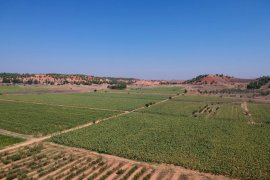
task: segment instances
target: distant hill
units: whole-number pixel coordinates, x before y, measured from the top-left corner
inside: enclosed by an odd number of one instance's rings
[[[200,75],[192,79],[185,81],[184,84],[188,84],[203,85],[234,85],[240,83],[248,83],[252,81],[253,80],[248,79],[244,79],[236,78],[234,77],[221,74],[206,74],[204,75]]]
[[[128,84],[131,84],[137,81],[136,79],[132,78],[124,78],[102,77],[96,77],[91,75],[73,74],[58,74],[54,73],[48,74],[29,74],[7,73],[0,73],[0,81],[1,83],[22,84],[48,84],[53,85],[74,84],[81,85],[101,84],[105,83],[110,84],[115,84],[120,82]]]

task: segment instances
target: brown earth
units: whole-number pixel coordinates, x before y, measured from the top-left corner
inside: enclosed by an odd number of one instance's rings
[[[85,179],[89,178],[96,179],[153,179],[171,179],[173,180],[184,179],[230,179],[223,176],[218,176],[206,173],[202,173],[195,171],[182,168],[171,165],[161,165],[139,162],[109,155],[101,154],[76,148],[72,148],[47,142],[45,143],[39,143],[5,152],[0,154],[0,179],[5,179],[5,177],[23,178],[24,179],[28,178],[47,179]]]

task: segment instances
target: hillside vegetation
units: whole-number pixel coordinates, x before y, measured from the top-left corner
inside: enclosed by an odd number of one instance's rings
[[[269,81],[270,83],[270,76],[264,76],[259,78],[255,81],[251,82],[247,85],[247,89],[259,89],[263,86],[267,84]]]

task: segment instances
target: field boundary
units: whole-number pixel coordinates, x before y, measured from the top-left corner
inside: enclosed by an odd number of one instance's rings
[[[21,147],[26,146],[31,144],[40,142],[48,139],[54,136],[56,136],[62,134],[80,129],[91,126],[91,125],[98,124],[104,121],[118,117],[132,113],[142,109],[146,108],[146,106],[142,106],[142,107],[137,108],[131,111],[125,111],[119,114],[115,115],[102,119],[98,120],[94,122],[91,122],[84,124],[68,129],[61,131],[37,138],[34,138],[27,141],[21,142],[23,143],[14,144],[10,146],[7,146],[7,147],[0,150],[0,153],[10,150],[12,150]],[[157,102],[154,104],[152,106],[166,102],[170,99],[167,99]],[[170,98],[172,99],[178,96],[179,95],[177,95]],[[2,100],[1,98],[0,100]]]
[[[28,140],[35,138],[34,137],[30,135],[22,134],[6,130],[0,128],[0,134],[2,135],[9,136],[17,138],[20,138]]]

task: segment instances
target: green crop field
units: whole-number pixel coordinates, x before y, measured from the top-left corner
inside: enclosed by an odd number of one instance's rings
[[[166,93],[171,94],[169,93],[174,94],[181,93],[185,92],[183,90],[183,88],[179,87],[175,87],[175,86],[173,87],[163,87],[147,88],[132,88],[128,90],[131,92],[147,93]]]
[[[13,85],[10,86],[0,86],[0,93],[16,92],[26,92],[41,91],[45,91],[49,89],[37,87],[32,86],[34,87],[28,87]]]
[[[175,95],[179,93],[183,93],[184,92],[183,88],[174,86],[170,87],[159,87],[143,88],[132,88],[124,90],[108,90],[111,92],[125,92],[136,93],[157,94],[168,94]],[[108,91],[107,89],[106,91]]]
[[[240,103],[232,105],[224,104],[215,104],[182,102],[171,100],[163,104],[155,105],[141,111],[132,113],[128,115],[120,117],[89,127],[72,132],[53,137],[51,141],[65,145],[78,147],[141,161],[173,164],[197,170],[246,179],[270,179],[270,130],[268,125],[252,125],[248,123],[246,118],[241,109]],[[203,107],[206,111],[202,111],[200,116],[193,117],[193,112]],[[219,98],[209,98],[213,101],[219,102]],[[196,98],[201,99],[208,103],[208,99]],[[195,98],[191,97],[191,101]],[[219,107],[216,111],[217,105]]]
[[[241,100],[230,98],[224,98],[216,96],[189,96],[185,95],[183,96],[179,96],[174,99],[176,101],[183,101],[200,102],[202,101],[207,102],[236,102],[241,101]]]
[[[249,105],[249,109],[253,119],[254,119],[256,123],[263,123],[270,124],[270,104],[258,104],[250,103]]]
[[[244,115],[243,111],[240,105],[220,105],[218,110],[215,115],[209,117],[215,120],[221,120],[238,121],[243,121],[241,122],[246,123],[248,122],[248,118]]]
[[[168,96],[164,95],[157,95],[127,94],[123,94],[101,93],[85,93],[81,94],[51,94],[29,95],[1,95],[0,99],[6,99],[31,102],[36,102],[54,104],[68,105],[85,107],[102,108],[121,110],[132,110],[145,105],[147,103],[152,102],[156,102],[168,98]]]
[[[23,139],[11,137],[9,136],[0,135],[0,149],[5,148],[3,147],[11,145],[17,143],[24,141],[23,140]]]
[[[207,105],[210,107],[209,108],[209,112],[202,113],[201,114],[196,116],[200,116],[200,118],[208,118],[226,120],[231,120],[235,121],[237,120],[242,121],[246,121],[246,117],[244,115],[239,102],[239,105],[229,105],[216,102],[217,103],[209,103],[207,104],[207,101],[203,102],[205,101],[195,103],[190,101],[185,101],[169,100],[167,102],[153,106],[150,107],[143,110],[143,112],[146,112],[156,114],[171,116],[193,117],[194,117],[195,113],[199,113],[198,111]],[[217,108],[216,112],[214,112],[215,108]],[[214,108],[211,111],[210,108]]]
[[[201,107],[205,105],[205,103],[199,103],[185,102],[170,100],[166,102],[161,104],[158,104],[154,106],[152,106],[143,110],[145,112],[156,114],[171,116],[178,116],[191,117],[193,112],[197,110]]]
[[[85,123],[97,120],[103,118],[118,114],[118,112],[104,111],[75,108],[60,107],[43,105],[30,104],[9,102],[0,101],[0,115],[1,113],[0,122],[0,128],[24,134],[43,135],[55,132],[66,129]]]
[[[250,125],[248,116],[244,114],[241,104],[241,100],[216,97],[185,96],[181,95],[160,104],[156,104],[129,114],[119,117],[85,128],[53,137],[50,141],[61,144],[88,149],[99,152],[116,155],[127,158],[141,161],[173,164],[206,172],[225,175],[232,177],[247,179],[270,179],[270,156],[269,105],[265,104],[248,103],[248,107],[253,119],[258,123]],[[118,114],[127,110],[133,110],[151,102],[157,102],[169,98],[168,92],[173,89],[158,90],[161,94],[129,94],[105,93],[100,92],[75,94],[0,95],[0,127],[10,131],[37,136],[45,135]],[[121,111],[99,110],[94,110],[89,108],[111,109]],[[162,95],[162,91],[167,92]]]

